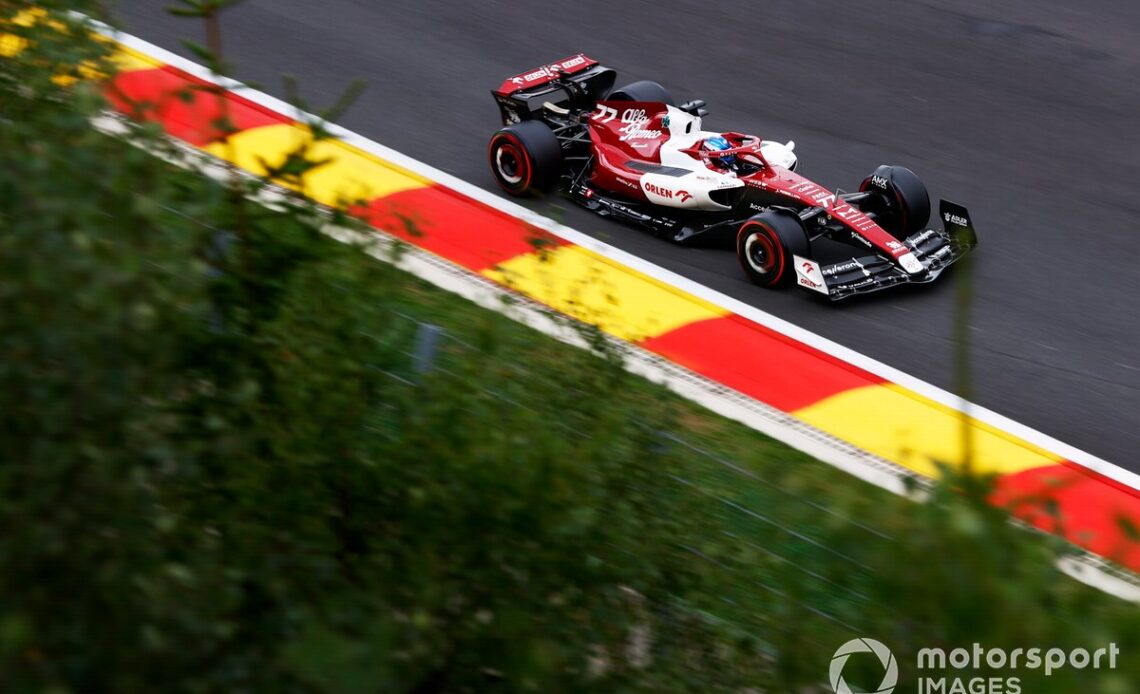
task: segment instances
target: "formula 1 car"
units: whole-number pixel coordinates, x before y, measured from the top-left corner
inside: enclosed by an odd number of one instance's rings
[[[504,125],[490,140],[488,152],[491,171],[501,187],[514,196],[531,195],[558,188],[595,213],[641,226],[680,244],[734,242],[741,268],[752,282],[769,288],[794,283],[835,300],[904,283],[929,282],[976,246],[977,238],[967,209],[943,199],[940,204],[941,229],[926,229],[931,204],[926,188],[914,172],[900,166],[880,166],[864,179],[856,192],[831,191],[796,173],[795,142],[782,143],[736,132],[706,132],[702,128],[706,102],[697,99],[677,106],[667,90],[656,82],[639,81],[615,90],[616,72],[581,54],[506,79],[493,93]]]

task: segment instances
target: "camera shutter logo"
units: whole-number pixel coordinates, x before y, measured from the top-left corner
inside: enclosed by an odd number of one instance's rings
[[[837,650],[832,659],[829,671],[831,687],[836,694],[891,694],[897,684],[898,676],[897,662],[890,650],[882,643],[873,639],[861,638],[848,641]],[[842,677],[842,672],[850,656],[859,653],[873,653],[880,661],[885,671],[883,678],[877,689],[870,692],[861,693],[852,690]]]

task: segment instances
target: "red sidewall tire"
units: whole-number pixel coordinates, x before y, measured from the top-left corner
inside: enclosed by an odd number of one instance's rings
[[[787,283],[788,265],[787,251],[773,228],[763,222],[751,220],[742,225],[738,233],[737,243],[738,259],[744,272],[754,283],[768,287],[776,287]]]
[[[535,120],[530,120],[505,126],[493,135],[488,146],[488,160],[493,174],[500,186],[509,193],[516,196],[540,194],[556,186],[563,172],[564,164],[562,147],[557,137],[546,123]]]
[[[512,195],[523,195],[531,192],[534,167],[530,156],[522,142],[513,133],[499,132],[491,140],[488,150],[489,161],[493,174],[501,187]],[[504,172],[504,165],[513,164],[515,168]]]

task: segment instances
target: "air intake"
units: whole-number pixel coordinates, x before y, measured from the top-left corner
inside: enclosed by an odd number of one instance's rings
[[[740,203],[744,196],[745,192],[745,187],[740,187],[716,190],[708,192],[710,199],[715,203],[731,208]]]

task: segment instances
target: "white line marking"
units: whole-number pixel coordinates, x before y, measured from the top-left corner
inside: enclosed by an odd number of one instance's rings
[[[844,361],[956,411],[967,409],[973,418],[1112,479],[1136,490],[1140,490],[1139,475],[981,406],[963,402],[958,396],[764,311],[723,294],[557,222],[335,124],[327,124],[329,132],[347,143],[558,236],[658,280]],[[124,45],[207,81],[220,85],[261,106],[298,120],[312,122],[320,119],[276,98],[231,79],[215,77],[208,69],[156,45],[97,22],[92,23],[106,35]]]

